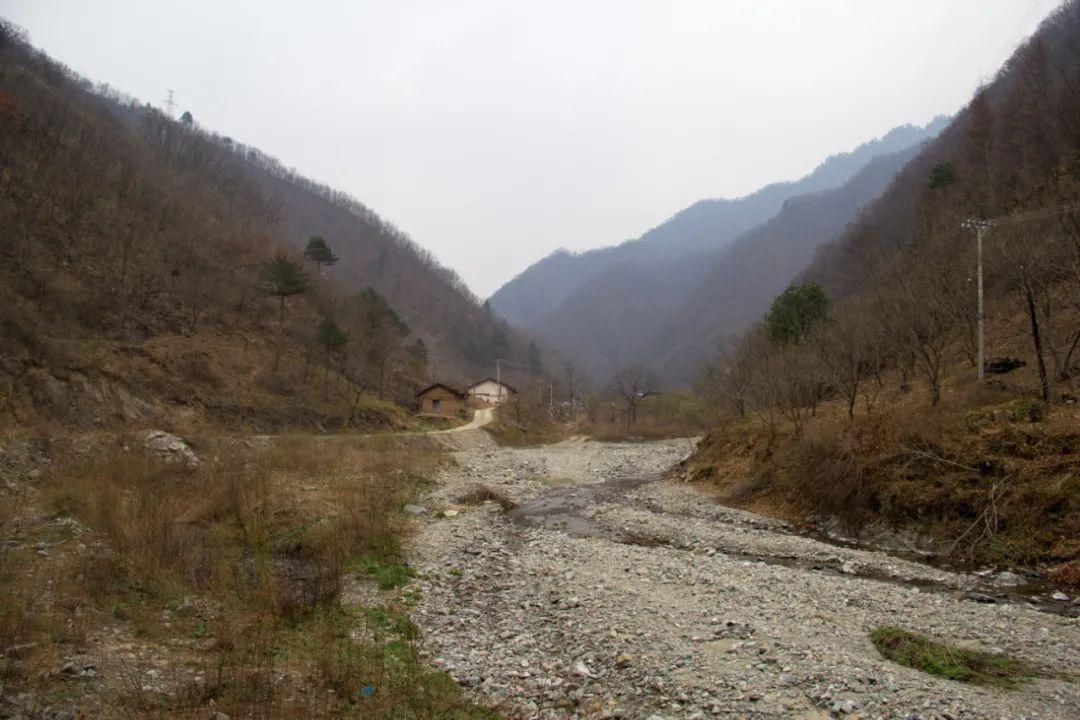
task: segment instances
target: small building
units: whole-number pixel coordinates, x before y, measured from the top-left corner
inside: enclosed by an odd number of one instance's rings
[[[495,406],[506,402],[510,397],[517,392],[512,386],[489,377],[471,385],[466,392],[470,403],[481,406]]]
[[[442,383],[436,383],[421,390],[417,393],[419,413],[423,415],[442,416],[451,416],[456,415],[464,410],[466,406],[466,394]]]

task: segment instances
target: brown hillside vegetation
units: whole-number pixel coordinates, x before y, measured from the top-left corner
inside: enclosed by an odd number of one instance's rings
[[[263,153],[171,119],[104,86],[96,87],[29,47],[15,27],[0,25],[0,251],[0,425],[56,421],[87,427],[136,422],[174,422],[180,427],[208,422],[263,428],[401,425],[400,412],[383,400],[412,404],[412,393],[428,372],[470,377],[498,357],[532,359],[540,352],[480,306],[454,277],[404,236],[352,199],[289,172]],[[285,256],[300,272],[294,295],[278,296],[266,274],[269,260],[291,246],[295,252],[320,233],[341,261],[314,268],[296,253]]]
[[[1022,383],[979,389],[971,382],[947,383],[942,407],[929,410],[922,395],[898,391],[894,382],[880,391],[871,412],[848,419],[844,401],[826,401],[797,435],[788,422],[777,428],[771,444],[765,422],[754,416],[724,424],[710,433],[684,469],[687,477],[712,489],[722,502],[782,517],[801,525],[812,524],[869,542],[884,540],[888,546],[924,551],[965,564],[992,564],[1039,569],[1080,560],[1080,405],[1057,406],[1048,413],[1031,391],[1032,373]]]
[[[793,286],[777,299],[763,322],[732,345],[702,376],[702,389],[734,419],[711,436],[691,466],[693,477],[717,484],[727,498],[801,517],[816,515],[840,519],[855,527],[878,522],[932,536],[939,551],[984,560],[1020,563],[1075,561],[1080,553],[1080,419],[1076,406],[1080,373],[1080,91],[1080,3],[1073,0],[1055,12],[933,144],[918,155],[890,187],[839,240],[822,253],[806,275],[821,282],[831,299],[814,282]],[[969,218],[993,219],[984,242],[986,343],[989,349],[988,380],[978,385],[978,308],[975,277],[975,234]],[[1008,373],[1015,357],[1027,363],[1025,368]]]

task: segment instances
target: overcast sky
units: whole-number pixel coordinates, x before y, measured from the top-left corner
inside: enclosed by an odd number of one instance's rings
[[[924,123],[937,114],[955,112],[1057,4],[1057,0],[706,0],[695,2],[608,0],[492,0],[349,2],[0,0],[0,14],[27,29],[34,43],[83,74],[157,104],[174,88],[179,111],[190,110],[201,125],[261,148],[304,173],[353,194],[430,249],[483,297],[554,248],[587,249],[635,237],[699,198],[743,195],[769,182],[800,177],[823,159],[908,122]]]

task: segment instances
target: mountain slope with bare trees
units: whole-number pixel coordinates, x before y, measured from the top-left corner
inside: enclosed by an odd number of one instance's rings
[[[395,423],[401,419],[391,400],[411,404],[413,390],[431,373],[457,381],[486,373],[496,358],[517,359],[522,364],[544,357],[539,349],[480,304],[454,275],[402,233],[354,199],[301,177],[261,151],[199,128],[188,112],[178,122],[104,85],[95,85],[32,48],[17,27],[0,23],[0,289],[3,300],[0,364],[0,415],[4,422],[27,423],[44,418],[86,426],[155,421],[248,423],[260,426]]]
[[[1054,11],[939,136],[912,159],[886,190],[846,231],[819,251],[809,268],[775,300],[762,321],[731,341],[702,374],[701,389],[727,416],[704,442],[689,471],[729,501],[805,520],[809,515],[851,534],[900,536],[957,561],[1021,564],[1073,584],[1080,582],[1080,405],[1080,0],[1070,0]]]

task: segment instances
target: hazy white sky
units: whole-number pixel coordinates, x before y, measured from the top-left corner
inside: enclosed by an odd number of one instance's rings
[[[823,159],[907,122],[924,123],[936,114],[955,112],[1057,4],[1057,0],[727,0],[635,2],[631,0],[492,0],[349,2],[82,0],[0,0],[0,14],[29,30],[31,41],[83,74],[160,105],[169,87],[175,90],[179,111],[190,110],[200,124],[261,148],[316,179],[348,191],[432,250],[482,297],[556,247],[587,249],[635,237],[698,198],[743,195],[770,181],[797,178]]]

